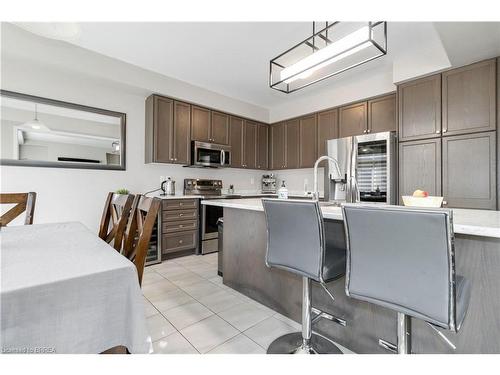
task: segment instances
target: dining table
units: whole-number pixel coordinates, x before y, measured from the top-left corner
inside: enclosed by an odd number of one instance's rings
[[[101,353],[116,347],[124,347],[131,353],[152,353],[152,344],[146,322],[143,299],[135,266],[128,260],[80,222],[57,223],[6,227],[0,229],[0,346],[3,353]]]

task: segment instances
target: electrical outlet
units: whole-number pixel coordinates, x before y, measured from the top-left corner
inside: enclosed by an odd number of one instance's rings
[[[304,191],[307,192],[308,190],[308,180],[306,177],[304,180]]]
[[[165,176],[160,176],[160,184],[164,181],[166,180]]]
[[[254,179],[253,176],[250,180],[251,185],[254,185]]]

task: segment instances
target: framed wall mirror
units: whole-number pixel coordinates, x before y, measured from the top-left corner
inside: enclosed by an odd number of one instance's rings
[[[126,170],[125,157],[126,115],[122,113],[3,90],[0,90],[0,142],[1,146],[0,161],[1,165],[97,169]]]

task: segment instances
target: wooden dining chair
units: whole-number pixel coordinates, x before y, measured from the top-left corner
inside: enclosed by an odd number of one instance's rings
[[[132,207],[130,218],[128,222],[124,238],[124,244],[122,254],[134,263],[138,272],[139,285],[141,285],[145,262],[150,240],[159,209],[161,204],[161,200],[157,198],[152,198],[141,195],[136,195]]]
[[[26,211],[26,215],[24,225],[29,225],[33,224],[34,210],[35,209],[36,193],[34,192],[30,192],[26,193],[0,193],[0,204],[17,204],[0,216],[0,227],[6,226],[8,224],[17,217]]]
[[[134,199],[134,195],[128,194],[118,194],[110,192],[107,197],[101,219],[99,230],[99,237],[109,244],[113,243],[112,245],[117,251],[121,251],[125,231]]]

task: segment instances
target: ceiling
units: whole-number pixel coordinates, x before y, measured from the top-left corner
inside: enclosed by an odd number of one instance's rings
[[[323,91],[341,89],[342,79],[348,75],[350,79],[365,76],[371,71],[390,70],[393,82],[489,57],[500,55],[500,23],[436,23],[428,22],[408,23],[388,22],[388,55],[292,94],[284,94],[268,88],[269,60],[307,37],[311,33],[312,23],[304,22],[165,22],[158,23],[104,22],[99,23],[38,24],[15,23],[34,33],[59,39],[95,52],[243,101],[267,108],[283,105],[310,96],[318,96]]]

